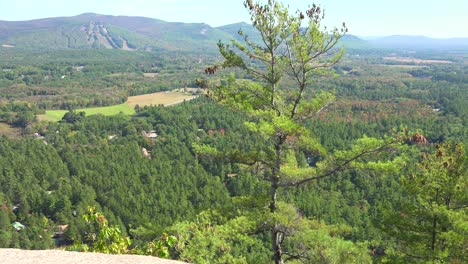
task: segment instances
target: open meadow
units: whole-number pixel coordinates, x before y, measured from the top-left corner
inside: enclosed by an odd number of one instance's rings
[[[188,95],[180,92],[172,91],[166,91],[164,92],[160,92],[142,95],[134,96],[129,97],[127,103],[129,105],[134,108],[136,105],[143,106],[158,105],[162,105],[167,106],[183,102],[184,101],[193,99],[197,96],[192,95]]]
[[[454,62],[447,60],[441,60],[425,59],[421,59],[409,57],[402,57],[390,56],[386,56],[388,57],[383,57],[384,60],[397,62],[406,63],[425,64],[450,64]]]
[[[14,138],[20,135],[20,131],[18,128],[14,128],[9,125],[5,123],[0,122],[0,136],[6,136],[10,138]]]
[[[197,96],[184,94],[180,92],[170,91],[160,92],[142,95],[134,96],[129,97],[127,102],[122,104],[104,107],[100,107],[76,109],[77,112],[85,112],[87,116],[91,115],[100,114],[107,116],[115,115],[121,113],[128,115],[136,114],[134,108],[137,105],[141,106],[160,105],[168,106],[184,102],[184,101],[193,99]],[[43,115],[38,115],[37,118],[44,121],[53,121],[55,122],[61,120],[62,118],[68,110],[46,110],[46,113]]]

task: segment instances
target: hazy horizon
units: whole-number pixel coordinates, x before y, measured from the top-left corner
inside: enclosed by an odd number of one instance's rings
[[[468,17],[464,14],[468,9],[468,1],[458,0],[448,0],[441,4],[435,0],[419,0],[407,1],[399,0],[380,2],[369,0],[346,1],[342,0],[329,0],[325,1],[316,1],[326,10],[325,25],[329,28],[340,26],[343,21],[348,25],[350,34],[365,38],[370,38],[397,35],[424,36],[434,38],[468,38],[468,31],[465,27],[468,23]],[[6,8],[0,9],[0,20],[9,21],[21,21],[45,18],[74,16],[84,13],[95,13],[105,15],[141,16],[158,19],[170,22],[205,23],[214,27],[241,22],[251,22],[241,0],[218,1],[210,0],[135,0],[131,1],[115,0],[102,0],[98,2],[90,0],[71,1],[51,0],[16,0],[3,4]],[[305,10],[311,2],[300,0],[287,0],[279,2],[289,5],[291,12],[298,9]]]

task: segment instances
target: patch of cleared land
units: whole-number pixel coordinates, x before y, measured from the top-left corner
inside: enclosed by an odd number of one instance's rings
[[[0,136],[2,136],[4,135],[10,138],[12,138],[16,137],[20,135],[20,130],[16,128],[14,128],[9,125],[4,123],[0,123]]]
[[[118,72],[116,73],[109,74],[106,76],[111,77],[128,77],[137,76],[137,75],[133,73]]]
[[[180,88],[173,91],[175,91],[183,93],[188,93],[195,94],[202,93],[203,91],[202,89],[198,88],[184,87],[186,88]]]
[[[91,115],[100,114],[107,116],[115,115],[121,112],[127,115],[131,115],[135,113],[134,108],[125,103],[122,104],[104,107],[103,107],[76,109],[76,112],[85,112],[87,116]],[[68,110],[47,110],[45,115],[38,115],[38,120],[53,121],[60,121],[67,111]]]
[[[409,57],[399,57],[393,56],[391,57],[383,57],[384,60],[396,61],[397,62],[407,63],[426,64],[449,64],[453,63],[453,62],[445,60],[428,60],[420,59]]]
[[[158,76],[160,74],[158,73],[143,73],[144,77],[146,77],[153,78]]]
[[[179,92],[171,91],[167,91],[165,92],[161,92],[143,95],[129,97],[127,103],[133,107],[137,105],[142,106],[158,105],[162,105],[167,106],[176,104],[196,98],[196,96],[192,95],[187,95]]]
[[[130,48],[128,45],[128,43],[126,39],[121,36],[119,37],[122,42],[123,42],[122,47],[123,50],[130,51],[135,51],[135,49]]]
[[[413,65],[397,64],[378,64],[378,66],[388,67],[393,68],[402,68],[409,69],[426,68],[430,66]]]
[[[155,105],[153,106],[162,105],[167,106],[176,104],[196,98],[196,96],[192,95],[188,95],[180,92],[172,91],[168,91],[166,92],[160,92],[149,94],[134,96],[129,97],[127,102],[122,104],[104,107],[86,108],[80,109],[76,109],[76,112],[85,112],[87,116],[91,115],[100,114],[107,116],[115,115],[121,112],[127,115],[135,114],[134,106],[138,105],[142,107],[145,106]],[[44,115],[38,115],[37,118],[44,121],[60,121],[67,111],[68,110],[47,110]]]

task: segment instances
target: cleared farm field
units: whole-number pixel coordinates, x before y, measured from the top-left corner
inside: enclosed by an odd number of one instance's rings
[[[432,60],[420,59],[409,57],[397,57],[393,56],[391,57],[383,57],[384,60],[394,61],[399,62],[406,63],[425,64],[449,64],[453,63],[453,62],[445,60]]]
[[[129,97],[127,102],[122,104],[104,107],[86,108],[80,109],[76,109],[76,112],[85,112],[87,116],[91,115],[100,114],[107,116],[115,115],[121,113],[121,112],[127,115],[135,114],[134,106],[138,105],[142,107],[145,106],[155,105],[153,106],[162,105],[167,106],[176,104],[181,103],[187,100],[191,100],[197,97],[193,95],[189,95],[174,91],[168,91],[166,92],[159,92],[150,94],[134,96]],[[67,111],[68,110],[47,110],[44,115],[39,115],[36,117],[40,120],[49,121],[53,121],[55,122],[61,120]]]
[[[76,109],[76,112],[85,112],[87,116],[91,115],[100,114],[107,116],[115,115],[121,112],[127,115],[131,115],[135,113],[134,108],[125,103],[122,104],[104,107],[103,107]],[[67,111],[68,110],[47,110],[44,115],[39,115],[38,118],[39,120],[52,121],[60,121]]]
[[[158,73],[144,73],[144,75],[143,73],[144,77],[148,77],[153,78],[158,76],[160,74]]]
[[[180,103],[187,100],[188,101],[197,97],[193,95],[189,95],[174,91],[167,91],[165,92],[160,92],[149,94],[135,96],[129,97],[127,103],[133,107],[137,105],[141,106],[158,105],[162,105],[167,106]]]
[[[14,138],[20,135],[20,129],[14,128],[7,124],[3,123],[0,122],[0,136],[4,136],[2,135],[12,138]]]
[[[378,64],[378,66],[393,68],[398,68],[411,69],[428,68],[429,66],[414,65],[398,64]]]

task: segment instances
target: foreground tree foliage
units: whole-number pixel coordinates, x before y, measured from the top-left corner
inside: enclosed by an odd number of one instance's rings
[[[135,254],[157,256],[163,258],[168,258],[170,255],[169,248],[174,246],[176,239],[175,237],[164,234],[158,239],[154,239],[140,248],[137,247],[130,249],[132,242],[129,237],[125,235],[119,227],[115,225],[110,225],[106,217],[94,207],[88,207],[87,211],[83,216],[83,220],[87,223],[88,227],[87,236],[83,242],[78,242],[68,247],[66,250],[88,252],[96,252],[110,254]]]
[[[353,163],[351,169],[311,184],[304,184],[297,188],[280,188],[277,213],[271,214],[269,207],[269,182],[264,180],[265,168],[261,163],[251,166],[204,158],[207,154],[195,153],[192,142],[213,151],[217,157],[227,160],[237,160],[267,149],[268,141],[257,133],[251,131],[243,124],[248,118],[240,112],[215,104],[208,99],[201,98],[177,106],[145,108],[134,117],[120,115],[108,117],[102,116],[83,117],[74,123],[49,123],[46,130],[38,130],[45,138],[28,137],[14,140],[0,136],[0,246],[5,247],[18,247],[28,249],[43,249],[86,241],[90,226],[80,216],[87,213],[88,206],[93,205],[104,213],[109,222],[120,229],[122,236],[129,236],[132,242],[129,251],[133,253],[158,255],[169,253],[170,257],[191,262],[220,263],[224,260],[243,261],[249,263],[272,263],[270,227],[274,221],[280,222],[290,234],[284,241],[282,248],[303,258],[289,261],[321,263],[365,263],[370,261],[370,251],[375,261],[404,254],[402,246],[391,252],[392,241],[399,237],[398,232],[387,233],[374,227],[373,223],[382,223],[382,211],[401,211],[401,204],[412,201],[399,180],[402,175],[411,175],[401,163]],[[380,142],[369,138],[359,140],[360,148],[351,145],[364,134],[382,137],[385,131],[362,120],[351,124],[311,119],[306,126],[321,136],[326,150],[339,160],[370,147],[364,143],[374,142],[377,146]],[[325,164],[325,156],[289,155],[288,165],[296,159],[298,168],[311,170],[308,164]],[[155,129],[159,136],[153,141],[142,136],[141,131]],[[409,164],[418,164],[421,156],[416,152],[410,156]],[[58,227],[68,225],[62,238],[54,237]],[[163,231],[178,238],[174,247],[170,247],[168,238]],[[26,227],[18,231],[12,226],[17,221]],[[151,152],[151,159],[143,156],[142,147]],[[382,152],[376,157],[381,160],[390,154]],[[370,165],[388,170],[369,170]],[[349,149],[340,152],[334,149]]]
[[[462,263],[468,261],[467,242],[468,229],[467,224],[468,220],[467,216],[468,198],[467,192],[468,182],[467,159],[465,155],[463,144],[437,144],[435,153],[423,155],[423,159],[409,176],[402,178],[402,185],[410,197],[409,201],[403,199],[402,210],[396,212],[392,211],[388,212],[384,229],[397,239],[398,253],[403,256],[404,261],[419,262],[431,261],[433,263]]]
[[[0,161],[0,247],[43,249],[83,243],[93,249],[100,229],[98,222],[87,222],[79,216],[89,213],[88,205],[94,206],[106,216],[110,229],[99,249],[108,252],[112,237],[131,238],[130,247],[117,242],[115,251],[169,257],[193,263],[272,263],[279,247],[284,263],[361,263],[466,262],[466,147],[468,143],[467,95],[468,75],[464,63],[467,52],[419,51],[413,56],[419,59],[441,58],[453,63],[416,65],[386,61],[385,56],[410,56],[403,50],[348,50],[338,65],[342,51],[331,47],[343,35],[343,31],[325,33],[318,24],[308,27],[317,10],[289,15],[282,6],[273,2],[263,5],[246,2],[246,8],[258,18],[253,21],[257,27],[266,28],[264,41],[247,28],[229,45],[219,44],[227,62],[206,71],[213,74],[220,66],[232,67],[236,74],[224,81],[215,80],[220,86],[209,90],[212,99],[201,98],[169,107],[140,107],[135,116],[86,116],[72,111],[59,123],[45,123],[33,117],[45,109],[99,106],[123,102],[127,96],[193,85],[204,64],[210,64],[216,59],[190,54],[159,54],[101,51],[25,52],[1,52],[0,57],[0,136]],[[400,157],[392,139],[376,140],[403,126],[423,132],[427,145],[414,144],[414,137],[406,137],[407,157]],[[195,83],[207,89],[213,81],[208,75]],[[145,138],[143,131],[156,130],[158,138]],[[267,21],[281,13],[287,20]],[[327,79],[330,65],[338,75]],[[432,155],[427,154],[437,143],[441,147]],[[462,146],[443,142],[465,142],[465,153]],[[157,78],[144,77],[143,73],[159,74]],[[385,153],[386,145],[393,150]]]
[[[251,81],[236,81],[232,75],[223,85],[209,89],[209,95],[220,103],[244,112],[249,116],[251,121],[244,123],[250,130],[261,135],[265,143],[263,147],[246,155],[235,150],[227,153],[205,145],[195,144],[195,150],[199,153],[217,157],[227,157],[230,161],[259,166],[257,176],[268,184],[269,191],[264,193],[266,197],[257,196],[260,208],[256,217],[261,220],[256,224],[259,230],[270,232],[273,258],[276,263],[282,263],[288,259],[297,259],[311,261],[317,257],[316,241],[302,238],[301,246],[293,244],[296,235],[308,233],[310,229],[293,206],[279,199],[280,189],[298,186],[331,176],[356,164],[364,158],[396,142],[389,140],[388,142],[367,138],[362,139],[350,150],[327,155],[316,138],[304,127],[304,122],[314,116],[328,105],[334,98],[333,93],[312,91],[310,87],[316,77],[326,74],[327,70],[338,62],[344,51],[334,48],[338,41],[347,31],[346,25],[329,33],[321,23],[324,16],[323,9],[314,4],[304,13],[299,11],[291,15],[287,8],[279,2],[272,0],[265,4],[255,3],[249,0],[244,3],[250,14],[252,23],[262,36],[261,43],[252,42],[240,29],[239,35],[243,37],[244,44],[233,40],[231,45],[219,44],[220,53],[225,59],[221,66],[225,68],[231,67],[241,69],[251,77]],[[218,66],[207,68],[207,73],[214,73]],[[285,85],[284,79],[293,79],[292,83]]]
[[[130,238],[123,235],[122,232],[118,226],[110,225],[108,221],[104,215],[96,210],[94,207],[89,207],[87,213],[83,215],[83,218],[90,227],[90,231],[86,239],[85,243],[80,243],[73,245],[68,249],[73,250],[77,250],[85,252],[97,252],[111,254],[123,254],[128,252],[128,248],[131,244]]]

